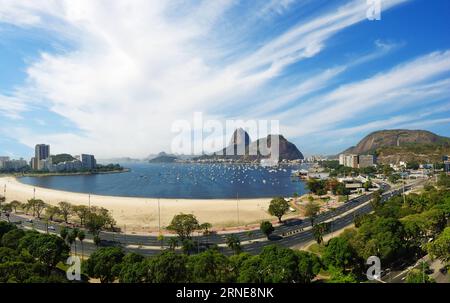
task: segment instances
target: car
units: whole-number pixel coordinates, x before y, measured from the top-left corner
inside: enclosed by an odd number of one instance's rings
[[[29,223],[33,223],[33,220],[31,219],[27,219],[26,222]]]
[[[55,231],[56,231],[56,228],[54,226],[50,225],[49,227],[48,225],[48,230]]]

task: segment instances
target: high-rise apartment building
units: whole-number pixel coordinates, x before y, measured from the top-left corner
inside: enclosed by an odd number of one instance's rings
[[[45,144],[39,144],[35,146],[35,153],[33,169],[37,170],[41,170],[44,169],[42,160],[45,160],[49,158],[50,156],[50,146]]]
[[[367,155],[347,154],[340,154],[339,157],[339,164],[347,167],[356,168],[364,168],[372,166],[375,164],[375,156],[371,155]]]
[[[81,154],[81,160],[83,169],[91,170],[96,168],[96,160],[94,156],[94,155],[85,154]]]
[[[373,166],[375,161],[374,156],[372,155],[359,155],[358,163],[358,167],[360,168],[364,168]]]

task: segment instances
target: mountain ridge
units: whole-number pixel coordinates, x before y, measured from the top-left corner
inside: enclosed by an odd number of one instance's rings
[[[433,162],[437,161],[445,154],[450,153],[450,138],[438,135],[430,131],[424,130],[393,129],[391,130],[381,130],[373,132],[369,134],[359,141],[357,145],[349,148],[342,152],[345,154],[372,154],[376,155],[380,163],[397,163],[401,161]]]

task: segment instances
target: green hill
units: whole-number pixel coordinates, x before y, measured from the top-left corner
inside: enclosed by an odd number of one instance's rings
[[[427,163],[442,162],[442,156],[450,154],[450,138],[440,136],[428,131],[420,130],[401,130],[384,130],[371,133],[360,141],[357,145],[346,150],[342,153],[363,154],[376,154],[379,163],[397,163],[401,161]]]

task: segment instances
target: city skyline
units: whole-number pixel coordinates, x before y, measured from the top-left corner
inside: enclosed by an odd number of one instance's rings
[[[147,1],[95,3],[88,1],[66,2],[38,1],[28,2],[6,1],[0,8],[0,64],[2,68],[0,75],[0,154],[16,158],[32,156],[35,142],[46,142],[54,148],[55,154],[65,152],[78,155],[87,149],[100,158],[129,157],[140,158],[163,151],[170,152],[171,126],[175,120],[190,120],[193,112],[202,111],[206,118],[222,121],[228,119],[275,119],[280,121],[280,133],[294,143],[305,155],[320,154],[336,154],[353,145],[373,130],[401,128],[429,130],[444,136],[450,136],[450,39],[443,29],[450,26],[446,13],[450,8],[448,1],[392,0],[382,2],[381,21],[367,21],[367,1],[225,1],[200,1],[189,4],[177,2],[151,3]]]

